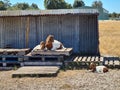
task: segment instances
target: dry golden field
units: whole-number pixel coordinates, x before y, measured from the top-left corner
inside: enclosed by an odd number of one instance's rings
[[[107,21],[99,21],[99,34],[100,38],[99,36],[100,46],[100,51],[102,55],[107,55],[116,56],[120,56],[120,21],[113,21],[109,20]]]

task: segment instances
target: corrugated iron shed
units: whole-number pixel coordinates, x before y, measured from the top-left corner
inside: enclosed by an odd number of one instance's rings
[[[19,11],[0,11],[0,48],[3,48],[7,46],[7,45],[11,45],[14,48],[23,48],[27,47],[28,48],[32,48],[36,46],[36,45],[40,43],[40,41],[45,41],[46,37],[50,34],[54,35],[55,39],[61,41],[64,45],[65,47],[69,47],[74,49],[72,50],[76,53],[79,53],[85,55],[95,55],[99,54],[99,41],[98,22],[98,10],[94,9],[62,9],[58,10],[39,10],[35,11],[31,10]]]

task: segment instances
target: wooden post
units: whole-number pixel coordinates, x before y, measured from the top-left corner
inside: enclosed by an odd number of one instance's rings
[[[28,15],[26,23],[27,28],[26,26],[26,48],[28,48],[29,42],[29,38],[30,26],[30,17]]]

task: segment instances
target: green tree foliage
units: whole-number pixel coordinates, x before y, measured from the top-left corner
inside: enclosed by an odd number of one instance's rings
[[[85,3],[81,0],[74,0],[73,7],[74,8],[85,6]]]
[[[65,9],[72,8],[71,4],[66,3],[64,0],[44,0],[44,5],[46,9]]]
[[[36,10],[37,9],[38,10],[39,9],[37,5],[37,4],[32,3],[32,5],[30,5],[27,3],[18,3],[14,4],[11,8],[8,9],[11,10]]]
[[[114,13],[110,13],[109,16],[111,18],[120,18],[120,13],[112,12]]]
[[[18,3],[14,5],[15,8],[19,10],[24,10],[29,9],[29,4],[27,3]]]
[[[117,17],[117,13],[115,12],[113,12],[111,16],[112,18],[116,18]]]
[[[7,8],[6,9],[5,5],[3,1],[0,1],[0,10],[6,10]]]
[[[100,1],[95,1],[92,3],[92,7],[98,8],[102,8],[103,6],[102,2]]]
[[[31,7],[30,5],[31,9],[37,9],[35,10],[39,9],[37,5],[38,4],[32,3]]]

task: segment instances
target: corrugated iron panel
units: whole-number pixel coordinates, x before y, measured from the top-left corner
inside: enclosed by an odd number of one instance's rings
[[[81,16],[83,17],[79,17],[79,28],[80,32],[79,30],[80,34],[79,36],[80,40],[80,44],[79,48],[80,46],[79,50],[82,55],[83,53],[90,54],[98,54],[98,50],[97,52],[99,46],[98,39],[99,41],[98,36],[99,38],[98,33],[97,23],[98,25],[97,21],[98,23],[97,18],[97,16]]]
[[[2,39],[4,40],[4,44],[3,44],[5,48],[7,45],[10,45],[15,48],[25,48],[25,23],[26,25],[25,21],[26,21],[24,17],[20,18],[22,17],[16,18],[18,17],[14,17],[14,19],[9,17],[5,18],[3,18],[3,35]]]
[[[3,18],[0,18],[0,46],[2,49],[3,45],[3,38],[2,40],[3,36]]]
[[[41,18],[42,22],[42,29],[43,39],[44,41],[49,34],[54,35],[58,40],[58,33],[59,35],[58,31],[58,26],[59,28],[58,24],[59,26],[58,21],[58,17],[56,16],[48,16],[50,17],[45,16]]]
[[[77,22],[77,20],[78,22],[77,17],[71,15],[67,16],[68,15],[61,17],[61,40],[65,46],[66,47],[72,47],[74,50],[74,52],[78,52],[79,51],[78,47],[79,49],[79,44],[78,41],[79,43],[79,38],[76,37],[80,36],[75,32],[79,32],[78,28],[76,28]]]
[[[98,10],[96,9],[54,9],[50,10],[23,10],[9,11],[0,11],[0,16],[26,16],[30,15],[34,16],[41,15],[59,15],[74,14],[98,14]]]
[[[32,48],[36,46],[38,44],[39,44],[40,41],[38,41],[38,36],[39,34],[38,29],[38,25],[37,27],[38,23],[38,20],[37,19],[39,18],[35,17],[29,17],[30,19],[29,23],[30,21],[30,26],[29,39],[29,43],[28,47]],[[39,27],[40,27],[40,26],[39,25]],[[40,35],[41,35],[41,34],[40,33]]]

